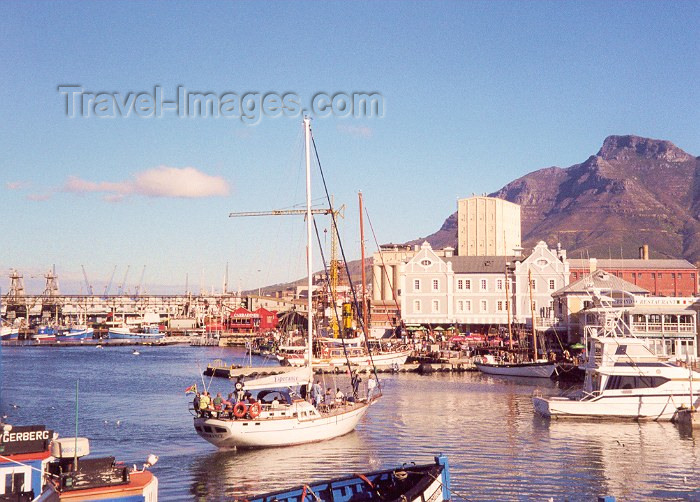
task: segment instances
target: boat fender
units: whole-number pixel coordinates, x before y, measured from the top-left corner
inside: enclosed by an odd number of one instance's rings
[[[255,418],[261,413],[262,409],[261,404],[258,402],[254,402],[256,403],[251,404],[248,410],[248,413],[251,419]]]
[[[243,402],[239,402],[235,404],[233,409],[233,413],[236,418],[243,418],[248,410],[248,406]]]

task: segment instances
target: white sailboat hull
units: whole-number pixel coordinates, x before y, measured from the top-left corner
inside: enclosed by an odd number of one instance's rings
[[[542,378],[551,378],[555,368],[555,363],[542,363],[538,362],[532,363],[504,364],[492,363],[475,362],[477,369],[483,373],[493,375],[519,377]]]
[[[352,431],[369,408],[369,403],[360,403],[353,406],[349,405],[348,411],[341,413],[305,419],[300,419],[296,416],[287,418],[273,418],[229,420],[216,418],[194,418],[194,425],[197,432],[201,437],[220,448],[257,448],[287,446],[320,441],[330,439],[344,435]]]
[[[533,397],[533,405],[536,412],[546,417],[563,418],[600,418],[646,420],[670,421],[680,405],[688,406],[690,402],[690,393],[686,394],[610,396],[603,395],[590,400],[577,400],[564,397]],[[700,398],[695,400],[695,407],[700,406]]]

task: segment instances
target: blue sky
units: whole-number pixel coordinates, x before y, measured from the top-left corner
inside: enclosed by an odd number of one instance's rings
[[[220,289],[227,261],[231,288],[248,288],[302,277],[304,268],[303,221],[295,217],[229,219],[228,212],[289,207],[304,201],[301,117],[264,117],[254,126],[233,118],[178,117],[174,112],[148,118],[68,118],[59,85],[78,84],[87,92],[151,93],[157,85],[170,100],[181,86],[193,91],[221,93],[296,93],[305,102],[317,92],[379,92],[384,98],[383,118],[317,117],[312,125],[326,175],[337,204],[348,206],[341,227],[349,259],[359,256],[357,191],[361,189],[380,242],[402,242],[433,233],[456,208],[456,198],[497,190],[511,180],[541,167],[574,165],[596,152],[608,134],[634,134],[670,140],[693,155],[700,155],[700,38],[697,33],[700,4],[693,2],[502,2],[205,3],[5,2],[0,5],[0,189],[3,199],[1,271],[17,268],[30,279],[55,264],[65,292],[80,292],[83,264],[96,288],[103,288],[115,264],[119,283],[128,264],[132,266],[127,282],[133,289],[144,265],[147,291],[184,290],[186,274],[191,288]],[[187,197],[170,184],[183,185]]]

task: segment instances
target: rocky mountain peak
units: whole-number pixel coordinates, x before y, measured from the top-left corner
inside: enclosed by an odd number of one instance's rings
[[[597,155],[606,160],[614,160],[623,161],[638,157],[646,159],[667,161],[668,162],[682,162],[694,159],[693,157],[682,150],[669,141],[647,138],[631,135],[627,135],[621,136],[613,135],[607,137]]]

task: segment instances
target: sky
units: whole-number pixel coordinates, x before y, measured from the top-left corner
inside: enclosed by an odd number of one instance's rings
[[[312,129],[329,191],[344,212],[339,224],[347,259],[360,257],[357,192],[361,190],[378,243],[399,243],[429,235],[456,209],[456,199],[494,191],[537,168],[573,165],[596,153],[608,134],[633,134],[669,140],[692,155],[700,155],[700,35],[700,2],[637,2],[493,2],[56,2],[1,2],[0,7],[0,189],[3,201],[0,222],[0,287],[6,293],[10,268],[23,272],[29,292],[41,293],[42,274],[55,265],[64,293],[84,293],[82,264],[95,291],[103,291],[116,267],[112,288],[135,289],[143,274],[142,291],[157,293],[222,290],[228,263],[228,290],[249,289],[305,276],[304,221],[300,216],[228,218],[229,212],[297,208],[305,199],[302,109],[312,116]],[[207,116],[175,102],[179,93],[213,93],[219,117]],[[372,115],[342,108],[342,96],[356,93],[380,96],[381,107]],[[323,185],[315,168],[312,188],[316,206],[323,207]],[[311,107],[318,94],[339,97],[334,108]],[[377,246],[368,228],[366,240],[369,255]],[[283,111],[278,101],[299,101]],[[328,218],[318,218],[321,231],[329,226]],[[262,95],[271,101],[263,114]],[[320,239],[327,254],[329,238]]]

